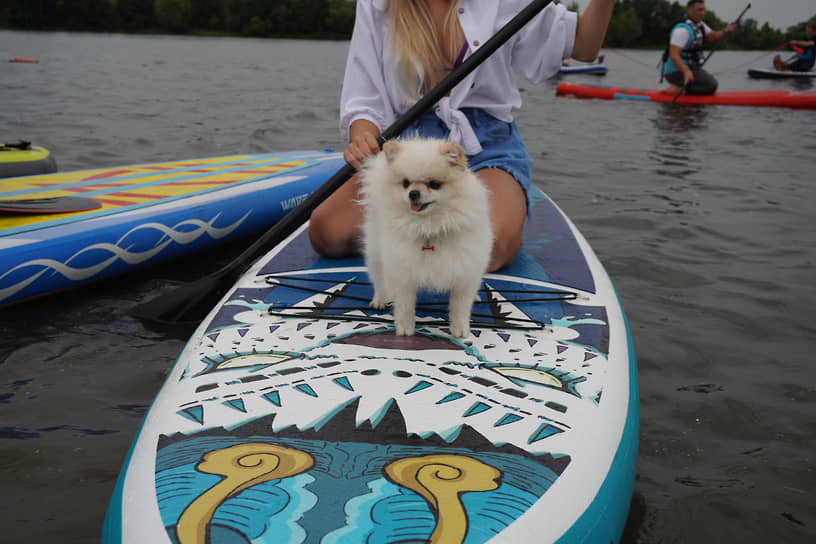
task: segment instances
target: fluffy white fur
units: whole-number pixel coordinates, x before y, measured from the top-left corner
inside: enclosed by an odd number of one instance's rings
[[[387,142],[380,153],[367,159],[360,171],[364,214],[363,231],[365,260],[374,289],[371,307],[382,309],[392,301],[396,335],[414,335],[416,294],[421,289],[449,294],[449,320],[452,334],[457,337],[468,337],[471,309],[488,266],[493,240],[489,211],[488,192],[481,180],[470,171],[463,150],[458,144],[442,140],[417,138]]]

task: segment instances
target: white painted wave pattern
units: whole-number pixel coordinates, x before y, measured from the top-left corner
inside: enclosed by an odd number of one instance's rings
[[[6,300],[30,285],[49,272],[55,272],[73,282],[79,282],[96,276],[115,263],[120,260],[131,266],[143,263],[159,254],[171,244],[187,245],[196,241],[206,234],[217,240],[226,237],[236,230],[252,212],[252,209],[236,221],[223,227],[214,226],[221,214],[217,214],[208,222],[196,219],[188,219],[170,227],[158,222],[152,222],[139,225],[123,234],[115,243],[96,243],[81,249],[62,262],[52,259],[44,258],[31,260],[20,264],[0,275],[0,285],[4,279],[21,270],[32,268],[31,274],[10,286],[0,288],[0,302]],[[149,239],[151,234],[145,235],[145,231],[154,231],[158,236],[153,246],[143,251],[132,251],[123,245],[126,240],[133,238],[134,233],[139,233],[140,240]],[[100,252],[100,259],[91,266],[73,267],[71,263],[92,252]],[[187,231],[191,225],[196,228]]]

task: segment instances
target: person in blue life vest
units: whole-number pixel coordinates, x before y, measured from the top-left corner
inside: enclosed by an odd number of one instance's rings
[[[717,43],[736,29],[736,23],[729,23],[723,30],[717,31],[713,30],[703,21],[706,11],[705,0],[689,0],[686,11],[686,18],[674,26],[670,35],[668,48],[664,56],[662,75],[671,85],[661,92],[675,95],[681,92],[689,94],[712,94],[717,91],[718,81],[702,68],[704,43]]]
[[[515,77],[520,76],[535,85],[557,74],[565,57],[590,62],[598,56],[614,6],[615,0],[591,0],[580,16],[552,2],[436,104],[402,133],[406,136],[446,138],[463,146],[470,167],[484,182],[490,193],[490,220],[495,236],[489,271],[494,271],[511,262],[521,247],[522,231],[528,212],[527,190],[531,185],[532,163],[512,115],[523,102]],[[528,0],[357,0],[355,21],[340,100],[340,131],[347,144],[343,158],[357,169],[366,157],[380,152],[377,136],[445,77],[449,71],[473,53],[528,4]],[[360,252],[362,214],[359,179],[354,175],[312,212],[308,231],[313,249],[322,256],[341,257]]]
[[[774,59],[774,66],[777,70],[784,71],[801,71],[806,72],[812,70],[816,61],[816,39],[814,39],[814,24],[808,23],[805,28],[806,40],[792,40],[788,42],[789,45],[799,49],[796,56],[787,61],[782,61],[778,54]]]

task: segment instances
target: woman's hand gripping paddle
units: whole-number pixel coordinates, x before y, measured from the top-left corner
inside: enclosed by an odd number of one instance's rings
[[[138,318],[149,322],[178,327],[196,326],[235,283],[253,262],[284,240],[308,220],[312,211],[356,173],[353,166],[346,164],[320,187],[251,245],[229,264],[214,273],[140,305],[132,310],[131,314]],[[545,7],[552,0],[533,0],[472,55],[456,68],[379,136],[380,144],[399,135],[424,113],[431,108],[451,90]]]

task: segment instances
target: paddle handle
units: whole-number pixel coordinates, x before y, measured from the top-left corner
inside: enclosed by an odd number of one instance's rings
[[[687,87],[688,86],[684,83],[680,90],[676,93],[671,102],[671,105],[674,105],[678,99],[685,91]]]
[[[702,67],[706,63],[716,50],[717,46],[722,42],[722,38],[711,50],[700,65]],[[740,21],[743,16],[748,10],[751,6],[750,2],[742,11],[734,22],[735,24],[739,24]]]
[[[547,6],[552,0],[533,0],[469,57],[452,71],[437,85],[412,106],[408,111],[382,132],[378,139],[382,143],[399,135],[419,118],[424,112],[429,110],[487,58],[500,47],[521,28]],[[259,257],[266,252],[267,248],[279,244],[307,221],[314,210],[357,172],[352,165],[346,164],[299,205],[265,233],[243,252],[227,267],[231,268],[229,276],[237,278]]]

